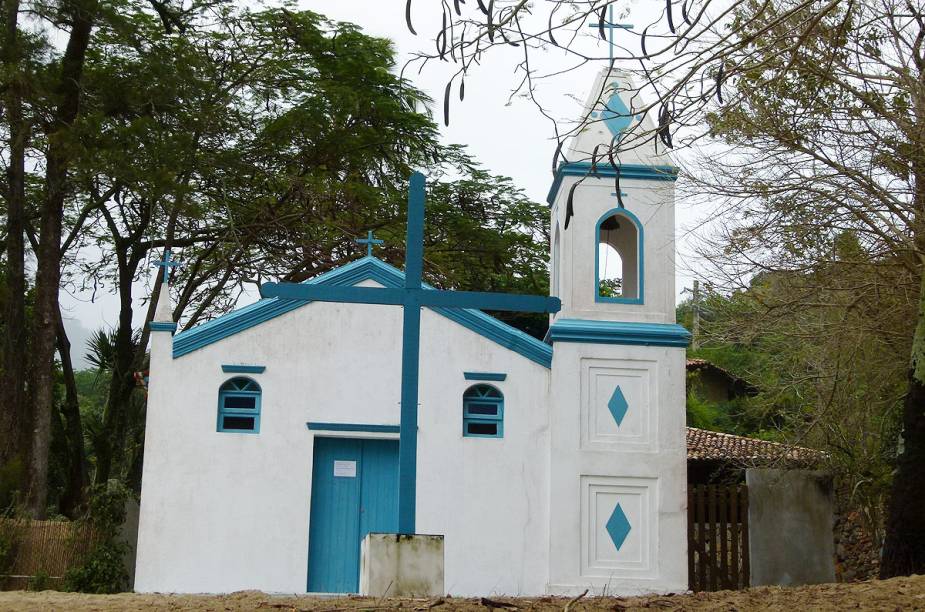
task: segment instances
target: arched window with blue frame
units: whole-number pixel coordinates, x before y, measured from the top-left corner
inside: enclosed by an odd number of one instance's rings
[[[615,208],[604,214],[596,224],[595,265],[596,272],[595,293],[595,301],[634,304],[642,304],[644,293],[644,240],[642,224],[634,214],[624,208]]]
[[[503,437],[503,423],[504,401],[503,394],[494,386],[483,384],[478,384],[468,388],[463,395],[463,436],[468,437],[482,437],[499,438]]]
[[[260,387],[254,380],[244,377],[236,377],[227,381],[221,386],[219,391],[217,431],[232,433],[259,433],[260,425],[261,399],[262,392]]]

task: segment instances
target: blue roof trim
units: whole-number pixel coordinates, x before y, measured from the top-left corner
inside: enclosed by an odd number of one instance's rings
[[[550,328],[546,338],[551,342],[576,342],[610,344],[680,347],[688,347],[691,335],[685,328],[677,324],[644,323],[564,319],[555,322]]]
[[[464,372],[464,376],[465,380],[486,381],[506,381],[507,373],[476,372]]]
[[[304,305],[305,300],[264,299],[176,335],[173,346],[173,357],[177,358],[289,312]],[[478,310],[435,307],[431,310],[547,368],[551,367],[553,347]],[[364,280],[373,280],[388,288],[404,288],[404,273],[375,257],[367,256],[306,281],[306,284],[320,284],[336,286],[352,286]]]
[[[266,366],[256,365],[228,364],[223,364],[221,367],[223,373],[243,373],[258,374],[262,373],[266,370]]]
[[[619,164],[621,179],[668,181],[677,181],[678,168],[670,165],[652,166],[633,164]],[[547,198],[548,205],[552,205],[559,191],[563,178],[567,176],[591,176],[591,163],[587,161],[561,163],[555,173]],[[613,178],[617,175],[614,168],[605,162],[598,162],[595,177],[606,178]]]
[[[166,322],[152,321],[148,323],[150,331],[168,331],[174,333],[177,328],[177,324],[174,322]]]
[[[322,431],[360,432],[375,433],[400,433],[400,425],[369,424],[341,423],[307,422],[306,425],[309,430]]]

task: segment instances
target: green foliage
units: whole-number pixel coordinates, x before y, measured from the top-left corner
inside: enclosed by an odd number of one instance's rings
[[[494,176],[474,166],[470,166],[468,175],[461,179],[435,182],[429,187],[425,233],[426,277],[433,285],[447,289],[535,294],[547,294],[549,290],[548,268],[549,218],[546,207],[531,201],[508,178]],[[549,319],[542,314],[496,312],[495,316],[538,337],[544,336]],[[405,223],[403,218],[391,231],[403,236]],[[391,255],[403,258],[403,252],[392,251]],[[400,268],[403,262],[394,261]]]
[[[68,570],[64,578],[64,590],[91,593],[114,593],[123,591],[127,586],[129,576],[125,567],[125,557],[129,550],[128,544],[118,538],[120,528],[125,519],[125,505],[133,493],[118,481],[110,481],[107,485],[95,487],[90,496],[87,516],[83,520],[90,524],[99,538],[80,565]]]
[[[109,542],[96,545],[87,556],[83,564],[67,571],[64,578],[64,590],[75,592],[104,594],[121,592],[125,590],[129,577],[125,567],[124,558],[128,550],[128,545],[122,542]]]
[[[695,372],[687,374],[686,415],[686,422],[687,426],[713,431],[729,433],[740,433],[735,418],[740,409],[741,398],[728,402],[722,402],[712,401],[706,398],[702,390],[699,374]]]
[[[602,297],[618,297],[622,296],[622,279],[616,278],[610,279],[607,278],[599,280],[599,292]]]
[[[829,245],[841,258],[802,273],[766,273],[755,277],[748,288],[727,294],[708,290],[701,303],[701,349],[689,356],[704,358],[757,386],[757,394],[721,406],[704,401],[692,384],[688,400],[688,418],[704,427],[825,450],[828,456],[827,468],[835,473],[850,491],[852,507],[860,511],[875,542],[882,536],[881,511],[889,487],[897,450],[901,405],[906,386],[906,368],[914,306],[908,297],[916,282],[903,267],[888,259],[870,260],[853,237],[844,235]],[[689,327],[692,307],[688,301],[678,308],[678,320]]]
[[[15,534],[11,528],[0,529],[0,573],[6,573],[14,559],[16,542],[15,538]]]
[[[41,591],[48,590],[50,586],[50,576],[45,570],[38,570],[35,574],[28,579],[27,586],[27,591]]]

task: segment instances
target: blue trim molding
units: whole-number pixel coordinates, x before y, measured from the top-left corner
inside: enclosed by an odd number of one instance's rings
[[[303,300],[288,300],[280,298],[267,298],[178,334],[174,338],[173,355],[175,359],[287,313],[309,303]],[[476,309],[464,309],[428,306],[435,312],[506,348],[514,351],[536,363],[547,368],[551,367],[552,351],[550,346]],[[371,279],[387,288],[403,288],[405,284],[404,275],[400,270],[374,257],[367,256],[309,280],[305,283],[347,287]]]
[[[567,176],[576,176],[580,177],[591,176],[610,179],[615,178],[617,172],[606,162],[597,163],[596,173],[592,175],[590,161],[579,161],[575,162],[561,163],[555,173],[553,181],[547,196],[547,201],[549,205],[553,204],[560,189],[563,178]],[[634,164],[619,164],[621,179],[634,180],[677,181],[678,168],[670,165],[650,166]]]
[[[367,424],[341,423],[306,422],[308,430],[319,431],[359,432],[374,433],[400,433],[400,425]]]
[[[503,373],[475,372],[464,372],[464,376],[465,380],[484,381],[505,381],[507,374]]]
[[[623,208],[613,208],[600,217],[595,226],[595,282],[594,289],[596,302],[632,304],[644,304],[645,277],[644,272],[644,231],[642,222],[631,212]],[[600,270],[599,261],[600,239],[600,229],[603,222],[614,215],[623,216],[634,224],[637,234],[637,297],[633,298],[621,297],[608,297],[600,295]]]
[[[266,366],[252,365],[223,364],[221,367],[224,373],[239,373],[258,374],[262,373],[266,370]]]
[[[164,331],[168,331],[173,334],[177,328],[177,324],[174,322],[164,322],[152,321],[148,323],[150,331],[155,332]]]
[[[691,335],[685,328],[678,324],[648,323],[562,319],[554,323],[549,329],[547,336],[549,342],[573,342],[632,345],[678,347],[688,347]]]

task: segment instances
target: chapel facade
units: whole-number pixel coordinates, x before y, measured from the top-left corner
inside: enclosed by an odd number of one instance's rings
[[[623,75],[605,70],[598,75],[584,111],[593,119],[575,138],[550,187],[550,294],[562,300],[543,342],[474,309],[424,307],[421,314],[416,483],[416,533],[443,535],[445,592],[457,596],[603,593],[624,595],[687,589],[685,399],[685,330],[675,323],[674,166],[650,144],[638,147],[616,163],[590,163],[595,148],[605,148],[636,120]],[[175,335],[168,292],[163,290],[151,328],[151,361],[135,587],[142,592],[227,592],[248,589],[288,593],[350,593],[358,590],[360,543],[366,534],[396,532],[400,417],[402,306],[266,299]],[[404,272],[369,255],[306,282],[333,287],[403,287]]]

